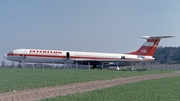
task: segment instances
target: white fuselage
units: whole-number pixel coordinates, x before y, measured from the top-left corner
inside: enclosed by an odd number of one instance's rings
[[[64,63],[64,62],[67,57],[66,56],[68,51],[70,57],[68,57],[74,61],[103,61],[107,62],[128,61],[152,61],[155,59],[151,56],[136,55],[128,54],[123,54],[105,53],[87,52],[71,51],[53,50],[34,49],[33,49],[17,49],[12,51],[7,54],[4,55],[4,58],[8,60],[19,62],[25,61],[28,62],[36,62],[53,63]]]

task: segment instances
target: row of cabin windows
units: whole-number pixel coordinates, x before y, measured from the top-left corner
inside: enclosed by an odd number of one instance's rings
[[[93,56],[89,55],[75,55],[73,56],[78,56],[91,57],[96,57],[109,58],[120,58],[118,57],[106,56],[95,56],[91,55]]]

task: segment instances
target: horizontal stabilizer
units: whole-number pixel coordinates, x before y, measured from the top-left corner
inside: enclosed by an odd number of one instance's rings
[[[140,55],[153,56],[161,39],[164,38],[171,38],[175,36],[142,36],[140,37],[147,40],[137,51],[128,53],[129,54]]]
[[[141,36],[141,38],[146,39],[158,39],[167,38],[171,38],[175,36]]]

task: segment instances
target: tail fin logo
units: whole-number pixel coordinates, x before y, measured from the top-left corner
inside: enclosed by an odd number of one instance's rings
[[[142,54],[143,53],[147,53],[147,50],[145,49],[141,49]]]

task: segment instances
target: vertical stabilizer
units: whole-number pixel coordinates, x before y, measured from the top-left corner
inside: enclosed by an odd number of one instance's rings
[[[159,45],[160,40],[163,38],[170,38],[175,36],[141,36],[141,38],[146,39],[148,40],[137,50],[138,51],[127,53],[127,54],[142,55],[153,56],[156,50],[158,45]]]

